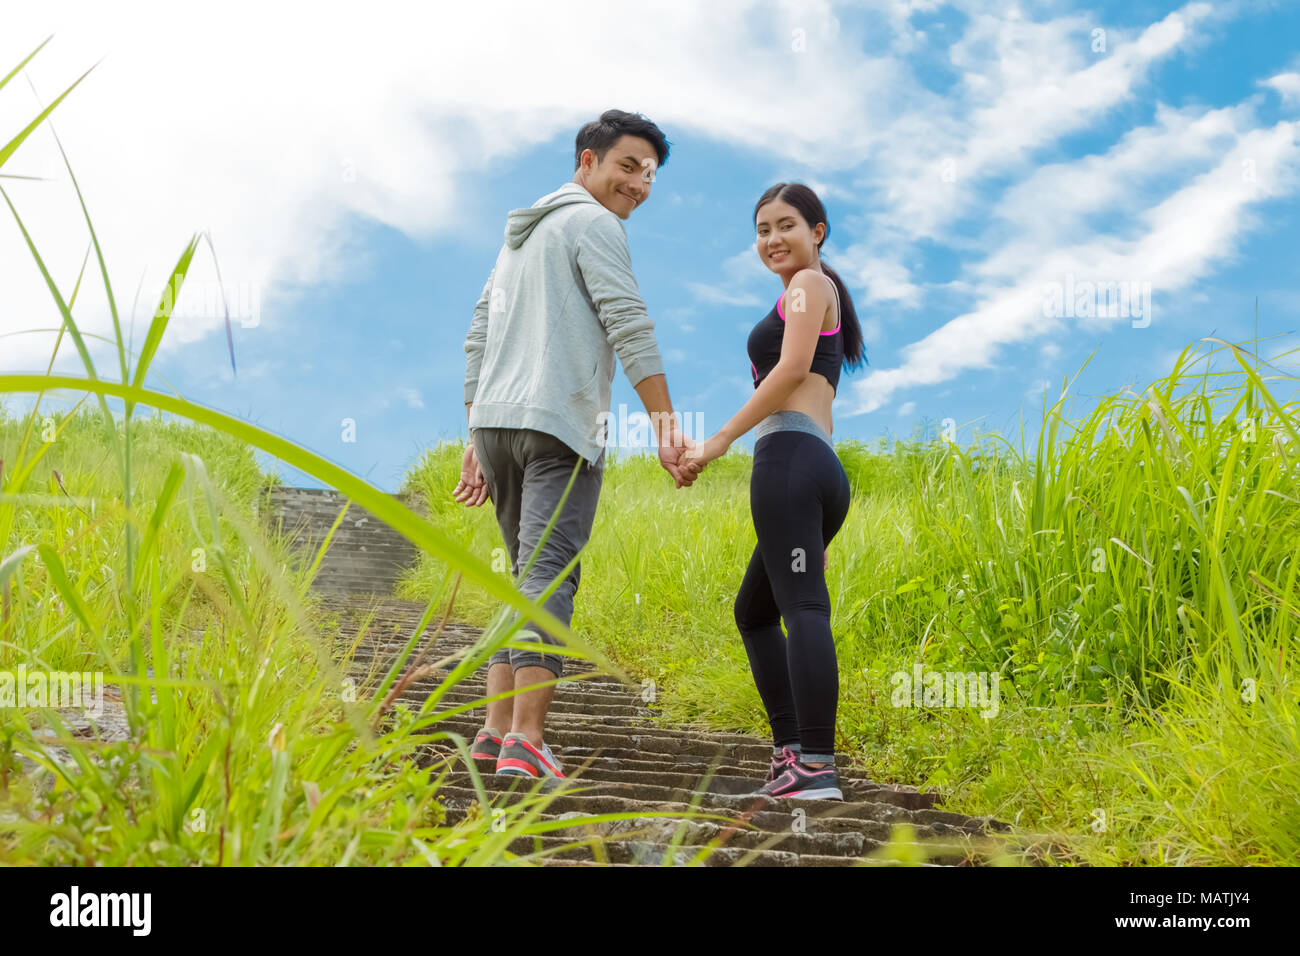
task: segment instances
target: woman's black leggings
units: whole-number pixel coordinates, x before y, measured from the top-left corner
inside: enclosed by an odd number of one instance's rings
[[[830,602],[824,574],[823,552],[843,524],[850,504],[849,480],[833,448],[815,434],[784,429],[763,435],[756,441],[750,489],[751,511],[758,540],[735,601],[734,616],[746,649],[757,688],[766,708],[776,748],[799,743],[806,762],[830,762],[834,752],[834,733],[838,694],[838,668],[830,624]],[[789,638],[781,632],[783,619]]]

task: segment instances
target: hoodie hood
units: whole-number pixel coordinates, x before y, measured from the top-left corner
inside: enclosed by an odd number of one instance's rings
[[[532,207],[512,210],[508,215],[505,233],[505,244],[512,249],[518,249],[526,240],[540,221],[549,213],[557,209],[577,203],[589,203],[605,209],[584,187],[577,183],[571,182],[565,184],[557,190],[539,199]]]

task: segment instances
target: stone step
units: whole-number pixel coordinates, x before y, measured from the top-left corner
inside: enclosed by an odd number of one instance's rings
[[[355,558],[349,558],[347,562],[332,562],[327,559],[317,570],[316,581],[323,583],[336,580],[354,581],[367,585],[386,585],[401,578],[406,569],[396,564],[376,561],[369,563],[358,562]]]
[[[594,835],[667,844],[676,840],[679,845],[698,847],[715,841],[730,848],[762,851],[775,850],[834,857],[859,858],[884,845],[889,839],[889,827],[881,826],[885,833],[879,838],[870,837],[860,830],[819,833],[798,832],[794,830],[774,832],[750,829],[712,820],[674,818],[659,816],[643,816],[636,819],[609,820],[575,825],[571,828],[551,831],[551,835],[569,840],[580,839]],[[448,811],[448,823],[461,822],[470,811]],[[541,818],[559,823],[567,817],[565,813],[553,816],[545,815]],[[487,820],[484,829],[490,829],[491,820]]]
[[[584,765],[608,771],[634,771],[646,773],[667,773],[677,771],[700,777],[710,774],[744,777],[754,781],[754,787],[766,780],[771,767],[768,761],[737,761],[733,759],[714,760],[664,757],[657,758],[632,751],[623,751],[620,757],[585,747],[552,747],[552,751],[570,772],[575,772]],[[861,770],[842,768],[840,774],[842,780],[853,780],[875,785]]]
[[[766,767],[771,757],[771,745],[752,737],[711,731],[694,732],[649,724],[612,722],[590,727],[584,726],[583,713],[576,722],[558,719],[553,723],[548,720],[546,742],[555,750],[578,748],[582,751],[600,750],[628,758],[652,753],[676,760],[706,761],[721,755],[727,759]],[[439,721],[438,729],[454,729],[458,732],[476,733],[483,726],[484,708],[480,707]],[[435,713],[447,708],[440,707]]]
[[[581,809],[544,814],[537,819],[559,824],[572,819],[574,825],[541,833],[544,845],[550,837],[566,843],[597,836],[606,839],[666,847],[674,842],[685,850],[685,860],[694,857],[706,846],[746,851],[751,854],[796,853],[807,864],[815,857],[820,865],[848,865],[885,846],[894,834],[892,825],[855,819],[837,819],[838,829],[824,828],[824,820],[817,820],[810,829],[806,819],[788,815],[756,814],[761,817],[782,816],[780,825],[770,830],[757,827],[752,820],[718,820],[700,816],[682,817],[655,815],[655,811],[633,818],[580,822],[595,815]],[[922,850],[931,861],[959,864],[977,861],[987,842],[963,833],[936,832],[931,828],[921,828],[916,841],[903,844]],[[506,827],[508,818],[485,810],[474,800],[466,800],[463,805],[448,805],[446,820],[450,826],[474,817],[481,820],[485,832],[495,824]]]
[[[258,519],[268,523],[281,523],[286,527],[296,524],[321,524],[329,528],[343,510],[343,503],[310,503],[305,506],[290,502],[259,503]],[[343,517],[340,527],[375,528],[377,533],[401,535],[400,531],[384,522],[377,516],[354,503]]]
[[[346,562],[338,562],[327,559],[318,567],[314,583],[326,584],[343,581],[355,583],[364,588],[373,588],[376,594],[390,594],[393,583],[401,579],[405,573],[405,567],[392,562],[378,561],[363,563],[350,557]]]
[[[334,489],[305,488],[282,485],[269,485],[262,488],[262,498],[274,500],[285,499],[308,501],[335,501],[344,502],[349,500],[346,495]],[[409,493],[385,493],[389,497],[408,503],[418,499]]]
[[[796,813],[777,804],[770,809],[760,809],[747,814],[734,811],[694,807],[684,802],[648,801],[616,794],[593,794],[575,786],[572,791],[555,796],[542,816],[546,818],[566,813],[578,813],[588,816],[617,813],[632,813],[639,817],[669,814],[702,814],[719,823],[734,824],[772,833],[796,832],[796,826],[815,833],[848,831],[863,832],[876,839],[887,839],[893,824],[839,812],[854,805],[825,800],[816,813]],[[469,787],[445,785],[438,790],[445,806],[468,813],[476,805],[483,811],[476,791]],[[531,798],[528,790],[516,789],[491,792],[489,808],[503,807]],[[914,824],[919,837],[948,836],[952,828],[947,824],[938,822],[924,825]],[[492,818],[491,812],[483,812],[484,817]]]
[[[399,536],[378,539],[362,533],[351,533],[337,530],[331,538],[327,555],[346,556],[352,552],[363,554],[379,553],[406,560],[413,565],[412,559],[418,554],[418,548],[406,539]],[[292,549],[305,553],[310,553],[313,557],[323,544],[330,530],[326,527],[321,529],[311,528],[284,528],[279,532]]]
[[[612,781],[589,781],[584,778],[535,780],[527,779],[528,784],[536,784],[549,793],[579,784],[583,793],[592,796],[614,796],[654,802],[659,804],[676,803],[736,812],[754,812],[773,809],[790,810],[801,807],[806,815],[825,811],[831,801],[785,798],[779,800],[753,795],[752,790],[760,783],[749,779],[724,778],[720,784],[716,778],[707,789],[694,785],[674,788],[653,783],[624,779]],[[989,826],[984,818],[972,818],[931,808],[910,808],[890,801],[899,795],[889,791],[851,782],[843,788],[845,801],[835,801],[834,815],[845,817],[917,824],[935,822],[954,827],[962,826],[983,829]],[[520,777],[480,773],[480,782],[486,792],[493,793],[517,789]],[[452,763],[443,783],[448,786],[473,787],[473,777]],[[443,766],[423,754],[420,764]],[[716,784],[739,792],[728,793],[713,789]]]
[[[339,527],[330,538],[330,553],[354,550],[360,553],[390,552],[395,556],[412,556],[419,550],[411,541],[395,532],[381,536],[365,531]],[[305,547],[309,544],[313,550],[320,548],[331,527],[327,524],[321,527],[309,526],[283,527],[279,532],[293,544]]]
[[[859,859],[852,857],[801,854],[792,850],[755,850],[726,846],[708,850],[698,847],[670,848],[668,841],[657,842],[633,839],[607,839],[596,846],[575,844],[574,838],[547,836],[534,837],[524,836],[511,841],[507,850],[522,856],[543,853],[548,864],[554,859],[568,861],[598,861],[604,863],[623,863],[642,866],[674,865],[733,866],[814,866],[818,867],[855,865]],[[928,863],[921,866],[931,866],[940,864]]]
[[[259,516],[259,520],[279,533],[326,533],[338,521],[342,506],[332,507],[316,510],[303,510],[290,507],[278,507],[265,509]],[[388,540],[399,540],[414,548],[414,543],[398,530],[385,524],[377,517],[358,510],[354,506],[342,519],[335,531],[335,538],[345,535],[355,541],[362,541],[364,535],[377,542]]]
[[[323,561],[358,560],[369,561],[380,560],[401,563],[404,570],[412,566],[417,549],[405,541],[369,541],[363,546],[340,540],[337,534],[331,541]],[[325,535],[286,534],[289,546],[297,552],[297,556],[302,559],[314,559],[324,541]]]
[[[557,695],[549,706],[548,715],[571,714],[582,716],[624,716],[647,719],[653,715],[646,709],[627,704],[626,697],[622,703],[611,702],[610,695],[605,695],[603,700],[584,697],[573,699]],[[438,711],[448,709],[447,704],[461,704],[484,700],[483,694],[477,694],[451,691],[440,698]],[[417,706],[429,693],[428,685],[408,684],[404,697]]]
[[[732,763],[691,765],[666,760],[607,759],[573,752],[569,749],[552,747],[552,751],[569,777],[580,776],[585,780],[611,781],[663,780],[684,781],[691,790],[700,790],[708,781],[718,778],[747,782],[732,787],[745,792],[758,788],[768,779],[770,765],[757,763],[739,764]],[[842,785],[847,785],[864,794],[874,794],[888,790],[888,785],[880,785],[859,770],[846,770],[840,776]],[[446,760],[451,767],[460,768],[459,752],[449,745],[434,744],[428,752],[429,761]],[[491,773],[495,766],[490,761],[479,761],[479,773]],[[919,806],[919,802],[903,798],[893,801],[909,807]],[[462,737],[467,745],[472,743],[473,736],[465,733]]]

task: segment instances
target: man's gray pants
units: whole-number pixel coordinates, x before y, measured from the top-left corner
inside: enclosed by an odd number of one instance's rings
[[[556,437],[531,429],[477,428],[470,433],[510,558],[512,574],[517,578],[520,569],[528,563],[569,482],[580,456]],[[583,460],[566,503],[533,566],[519,586],[522,595],[537,599],[589,540],[603,479],[603,467]],[[539,650],[503,649],[493,654],[489,664],[510,663],[514,671],[525,666],[541,666],[562,677],[564,655],[545,653],[545,644],[559,645],[559,639],[542,630]],[[542,605],[568,627],[572,617],[574,597],[580,582],[580,562]],[[519,641],[536,641],[540,627],[527,623],[516,636]]]

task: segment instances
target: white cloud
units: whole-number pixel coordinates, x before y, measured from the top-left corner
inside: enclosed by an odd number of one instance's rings
[[[872,255],[865,244],[857,244],[828,259],[847,284],[867,288],[863,304],[896,301],[908,306],[914,306],[920,301],[921,288],[911,281],[908,269],[900,262],[893,259]]]
[[[1288,104],[1300,104],[1300,72],[1285,72],[1262,81],[1260,84],[1276,90],[1284,102]]]
[[[690,282],[686,284],[700,302],[745,307],[760,307],[764,301],[755,293],[749,290],[758,286],[763,279],[773,279],[774,274],[764,266],[755,246],[751,244],[748,248],[727,258],[721,265],[722,281],[717,284]]]
[[[898,417],[906,417],[911,415],[915,411],[916,403],[912,401],[902,403],[898,410]]]
[[[1288,373],[1294,375],[1297,368],[1300,368],[1300,334],[1293,334],[1285,336],[1281,336],[1258,343],[1255,347],[1263,358],[1278,369],[1286,369]]]
[[[857,403],[847,414],[866,413],[882,406],[897,390],[944,381],[965,370],[991,368],[1000,346],[1067,329],[1061,318],[1044,318],[1044,288],[1069,276],[1106,281],[1141,280],[1152,284],[1154,322],[1160,322],[1160,304],[1232,256],[1239,235],[1254,225],[1253,205],[1295,191],[1300,170],[1300,123],[1285,123],[1258,129],[1251,107],[1244,105],[1200,112],[1158,109],[1154,124],[1130,132],[1105,154],[1043,167],[1003,193],[991,210],[992,254],[968,268],[978,279],[975,307],[902,349],[906,358],[898,368],[873,371],[852,386]],[[1113,318],[1078,322],[1081,328],[1113,326]],[[1097,231],[1112,222],[1121,223],[1114,233]]]
[[[754,388],[750,370],[746,366],[745,375],[717,374],[709,376],[710,384],[699,392],[685,394],[681,402],[675,402],[675,406],[679,411],[704,414],[698,411],[715,395],[727,396],[728,401],[736,400],[738,407],[752,396]],[[707,422],[706,436],[720,428],[725,421]],[[683,378],[682,382],[688,382],[690,378]]]
[[[753,307],[761,304],[761,300],[754,294],[740,291],[730,292],[722,288],[702,283],[691,282],[686,284],[701,302],[741,307]]]
[[[1168,195],[1232,146],[1240,134],[1253,126],[1253,116],[1246,106],[1200,112],[1172,110],[1157,103],[1155,122],[1129,131],[1105,153],[1040,167],[1000,195],[992,212],[997,220],[992,230],[998,241],[995,250],[972,270],[983,279],[1017,277],[1063,236],[1086,236],[1098,231],[1098,222],[1113,221],[1112,233],[1121,235],[1137,226],[1136,216],[1149,196]]]
[[[1079,130],[1129,98],[1149,69],[1178,48],[1194,23],[1211,13],[1209,4],[1195,2],[1175,11],[1129,40],[1124,31],[1108,30],[1108,53],[1093,54],[1088,40],[1095,21],[1086,16],[1064,17],[1043,23],[982,13],[975,15],[964,37],[951,48],[951,65],[963,71],[964,95],[934,98],[927,108],[901,115],[888,133],[892,148],[881,153],[860,185],[885,191],[892,226],[908,237],[944,238],[942,229],[979,204],[982,192],[972,187],[980,181],[1023,164],[1033,150]]]

